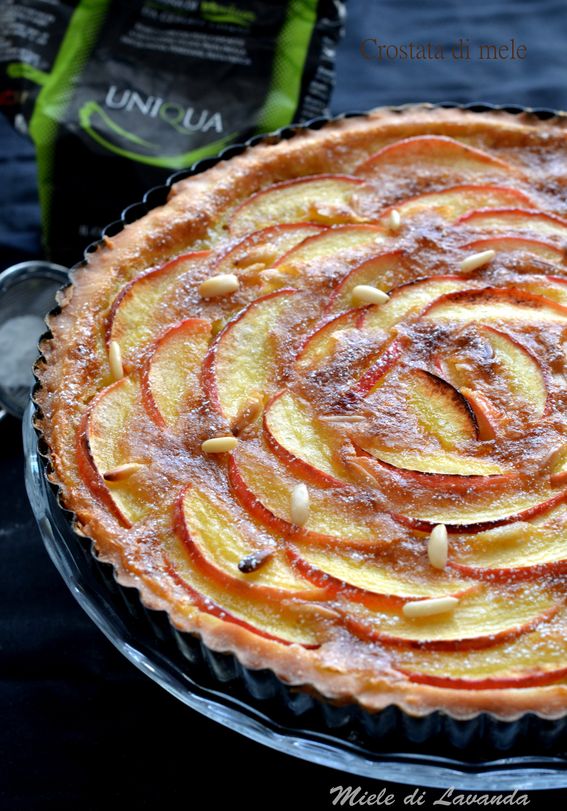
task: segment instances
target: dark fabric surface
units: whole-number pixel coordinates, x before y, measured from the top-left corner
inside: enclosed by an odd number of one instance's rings
[[[350,777],[267,750],[193,713],[139,673],[115,651],[73,600],[42,547],[26,498],[23,483],[20,425],[8,418],[0,424],[0,809],[70,809],[200,807],[294,808],[330,808],[329,787],[336,785],[360,785],[375,792],[385,784],[378,772],[374,781]],[[333,111],[420,100],[486,101],[567,108],[567,7],[564,0],[517,0],[513,2],[433,2],[382,0],[350,0],[347,33],[337,57],[338,79],[333,101]],[[39,254],[39,216],[35,192],[33,151],[27,142],[0,119],[0,267]],[[385,44],[432,43],[449,47],[463,35],[474,44],[508,41],[512,37],[528,47],[525,61],[484,63],[474,59],[468,63],[403,61],[367,62],[358,54],[361,38],[372,37]],[[565,800],[565,792],[530,794],[530,808],[547,807],[553,799]],[[401,808],[406,788],[389,787],[398,793],[394,808]],[[440,792],[429,790],[423,808],[430,807]]]

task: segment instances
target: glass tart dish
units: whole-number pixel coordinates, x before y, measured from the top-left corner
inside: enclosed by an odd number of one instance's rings
[[[136,207],[88,253],[50,316],[36,371],[34,424],[59,503],[70,513],[77,544],[91,538],[99,565],[110,564],[119,589],[138,591],[141,610],[165,611],[174,633],[198,639],[206,651],[231,654],[242,669],[262,672],[337,711],[351,707],[373,719],[393,710],[411,727],[433,718],[505,727],[509,746],[538,720],[564,738],[567,703],[567,645],[565,608],[567,463],[564,352],[567,333],[567,139],[564,116],[423,106],[379,110],[299,128],[227,152],[163,190],[150,192],[143,212]]]

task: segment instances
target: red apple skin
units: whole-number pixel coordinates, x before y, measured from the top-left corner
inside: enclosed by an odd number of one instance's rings
[[[78,468],[82,478],[91,491],[110,511],[123,527],[130,528],[132,524],[121,511],[113,499],[103,477],[94,462],[89,445],[88,436],[90,415],[101,395],[107,392],[108,388],[101,391],[93,400],[81,420],[76,439],[76,452]]]
[[[260,303],[279,296],[295,294],[297,291],[292,288],[283,288],[256,299],[233,317],[218,334],[209,349],[202,365],[201,380],[201,384],[212,408],[218,413],[224,416],[217,389],[215,371],[216,359],[218,348],[225,335],[238,322],[254,307]]]
[[[209,331],[211,328],[210,322],[205,319],[197,318],[193,318],[181,322],[171,327],[166,328],[163,333],[159,336],[150,349],[141,368],[140,383],[143,404],[146,411],[156,426],[162,429],[166,429],[166,423],[156,404],[149,381],[149,377],[153,355],[160,341],[174,333],[184,330],[189,329],[196,333]]]
[[[188,485],[181,493],[174,507],[174,530],[196,568],[201,571],[203,575],[217,583],[228,591],[259,602],[265,599],[280,601],[284,599],[294,598],[310,600],[317,599],[328,599],[329,595],[323,588],[319,594],[314,594],[313,590],[294,591],[250,583],[230,575],[216,566],[207,559],[191,535],[184,516],[183,500],[186,492],[192,485]]]
[[[483,635],[477,637],[457,640],[412,640],[373,630],[363,622],[345,613],[342,618],[345,625],[354,635],[366,640],[378,642],[395,647],[444,651],[473,650],[487,648],[518,637],[532,630],[541,623],[550,619],[559,611],[561,605],[556,605],[542,611],[540,615],[526,623],[501,631],[497,634]]]
[[[567,667],[548,671],[536,672],[528,674],[508,677],[488,677],[484,679],[471,679],[436,676],[431,674],[421,674],[402,668],[395,668],[412,682],[447,689],[486,690],[509,689],[522,689],[550,685],[567,677]]]
[[[207,613],[224,621],[232,623],[257,636],[284,645],[301,644],[301,647],[308,649],[317,649],[320,645],[308,645],[294,642],[277,637],[259,629],[243,620],[240,619],[224,609],[203,595],[195,589],[181,577],[170,560],[165,556],[165,569],[167,573],[174,581],[189,594],[194,605],[202,612]]]
[[[295,456],[283,446],[279,442],[271,432],[269,422],[269,412],[272,405],[275,401],[285,393],[285,390],[279,392],[270,400],[265,409],[263,416],[263,422],[264,436],[268,445],[272,451],[289,469],[300,477],[320,487],[327,488],[342,487],[346,486],[344,482],[327,473],[316,468],[309,463]]]
[[[112,338],[112,327],[115,314],[121,302],[125,296],[136,283],[144,279],[166,275],[178,264],[185,261],[200,258],[204,259],[211,254],[211,251],[197,251],[184,254],[168,262],[161,266],[134,278],[123,287],[114,300],[107,317],[105,328],[105,340],[108,347]]]

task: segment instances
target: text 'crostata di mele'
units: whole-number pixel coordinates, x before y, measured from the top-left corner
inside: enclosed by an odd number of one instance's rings
[[[172,186],[167,202],[101,244],[75,272],[41,346],[36,424],[45,441],[52,478],[79,531],[93,539],[99,557],[113,563],[119,583],[136,587],[145,606],[166,610],[176,628],[198,635],[213,650],[234,652],[246,667],[271,669],[285,682],[306,686],[327,699],[358,702],[373,711],[394,703],[413,715],[440,709],[461,718],[483,710],[509,720],[528,710],[558,718],[567,708],[567,648],[565,596],[567,529],[566,347],[567,343],[567,137],[564,119],[423,107],[383,110],[302,131],[287,140],[270,139]]]

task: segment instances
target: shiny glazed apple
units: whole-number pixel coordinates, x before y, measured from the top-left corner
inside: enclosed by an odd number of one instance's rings
[[[331,124],[280,143],[262,145],[172,187],[168,202],[99,247],[76,273],[49,325],[54,336],[42,343],[37,425],[46,440],[55,481],[81,532],[93,538],[100,557],[114,564],[119,582],[137,586],[146,605],[167,610],[176,627],[199,634],[213,649],[234,651],[249,667],[270,667],[284,680],[375,709],[394,702],[415,714],[439,707],[461,717],[483,709],[508,719],[528,710],[555,717],[567,709],[567,616],[564,608],[567,567],[567,467],[565,357],[567,334],[567,140],[562,119],[542,123],[531,117],[411,108]]]

